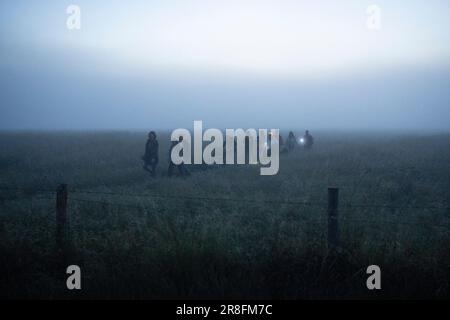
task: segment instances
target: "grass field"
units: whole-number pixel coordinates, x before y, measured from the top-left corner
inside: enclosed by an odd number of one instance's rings
[[[274,176],[259,176],[259,166],[227,166],[191,169],[193,174],[187,178],[165,176],[168,163],[168,133],[160,133],[160,161],[157,177],[153,179],[143,170],[141,161],[146,137],[145,132],[2,132],[0,136],[0,186],[16,187],[21,190],[0,189],[0,294],[5,298],[249,298],[301,299],[322,298],[450,298],[450,163],[450,135],[431,135],[327,132],[315,133],[316,145],[310,153],[299,149],[293,154],[281,155],[279,174]],[[338,256],[327,256],[327,225],[326,206],[328,185],[340,188],[340,219],[342,251]],[[59,183],[67,183],[69,187],[67,244],[64,257],[55,248],[55,195],[53,191]],[[65,267],[70,264],[80,265],[82,272],[82,291],[67,291]],[[366,289],[366,267],[373,264],[380,265],[382,273],[382,290],[370,291]],[[315,205],[299,205],[303,200]],[[222,200],[217,198],[230,198],[242,201]],[[162,197],[141,196],[145,194]]]

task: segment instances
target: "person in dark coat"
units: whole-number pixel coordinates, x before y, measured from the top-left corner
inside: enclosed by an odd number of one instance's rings
[[[183,141],[183,137],[181,136],[180,135],[178,143],[177,141],[172,141],[172,142],[169,149],[169,159],[168,176],[170,177],[172,176],[174,167],[177,167],[180,176],[186,176],[190,175],[190,173],[187,169],[184,163],[178,164],[178,165],[173,162],[171,156],[172,150],[177,144],[182,142]]]
[[[142,158],[144,162],[144,164],[143,169],[149,172],[154,177],[156,174],[156,167],[159,161],[158,152],[159,154],[159,146],[158,142],[156,138],[156,133],[152,130],[148,135],[148,139],[146,143],[144,156]],[[148,168],[150,167],[151,169]]]
[[[290,131],[288,136],[287,143],[288,150],[289,152],[293,151],[296,145],[297,145],[297,141],[295,137],[293,132],[291,131]]]
[[[306,130],[304,135],[302,139],[304,148],[307,149],[311,149],[314,143],[314,140],[312,136],[309,132],[309,130]]]
[[[279,140],[279,146],[280,154],[285,154],[289,153],[289,149],[288,148],[285,144],[284,140],[281,134],[279,136],[278,142]]]

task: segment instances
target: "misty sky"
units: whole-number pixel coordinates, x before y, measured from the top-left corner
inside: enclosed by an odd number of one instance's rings
[[[0,129],[136,129],[192,127],[194,120],[204,120],[204,127],[237,128],[377,129],[450,130],[450,2],[446,0],[348,1],[322,0],[309,1],[279,0],[122,1],[114,0],[31,1],[0,1]],[[66,7],[76,3],[81,9],[81,30],[68,30]],[[367,7],[374,4],[381,8],[381,31],[367,29]]]

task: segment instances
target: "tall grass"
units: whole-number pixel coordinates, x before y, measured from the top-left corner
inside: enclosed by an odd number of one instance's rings
[[[103,132],[81,133],[4,133],[0,135],[0,185],[26,187],[25,191],[0,190],[0,294],[5,298],[270,298],[280,299],[325,298],[450,298],[450,209],[397,208],[402,207],[450,207],[450,136],[370,135],[321,133],[316,138],[317,144],[311,152],[300,152],[282,156],[279,175],[261,177],[256,166],[223,166],[202,170],[192,167],[193,173],[188,179],[166,177],[168,157],[167,133],[159,134],[161,148],[157,179],[153,179],[141,169],[141,159],[146,133],[132,132]],[[100,194],[77,194],[69,191],[69,226],[66,256],[62,258],[55,249],[54,194],[38,193],[34,189],[55,189],[60,182],[68,183],[69,190],[80,189],[100,192],[161,194],[171,198],[140,197]],[[302,206],[286,203],[270,203],[265,200],[326,202],[326,189],[330,184],[340,188],[342,245],[344,251],[337,257],[327,256],[326,235],[326,210],[319,206]],[[78,263],[82,270],[82,291],[68,291],[65,286],[65,266]],[[372,264],[380,265],[382,272],[382,291],[373,292],[366,289],[366,267]],[[190,196],[217,198],[250,198],[253,202],[186,199]],[[381,204],[389,207],[360,207],[355,204]],[[81,198],[105,203],[80,202],[70,199]]]

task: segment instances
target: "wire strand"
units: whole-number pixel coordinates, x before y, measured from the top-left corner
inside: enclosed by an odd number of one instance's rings
[[[155,194],[141,193],[132,193],[110,192],[95,191],[75,189],[69,189],[70,193],[80,194],[103,195],[113,196],[132,197],[163,199],[182,200],[214,201],[226,201],[252,203],[264,203],[294,205],[316,207],[327,207],[328,204],[324,202],[315,202],[303,200],[285,200],[263,199],[233,198],[212,197],[202,196],[184,196],[186,195],[175,196]],[[416,209],[421,210],[450,210],[450,207],[438,206],[404,206],[380,204],[359,204],[345,203],[338,206],[345,209],[357,208],[389,209],[404,210],[412,210]],[[9,187],[0,186],[0,189],[5,190],[11,190],[27,192],[41,192],[46,193],[51,192],[55,192],[55,190],[45,189]],[[71,197],[71,199],[79,201],[88,201],[85,199],[75,199]]]

